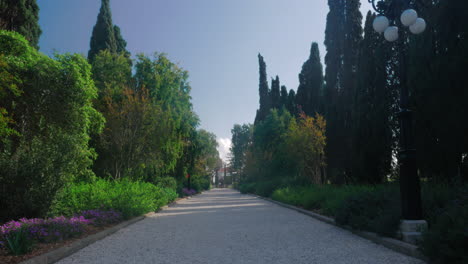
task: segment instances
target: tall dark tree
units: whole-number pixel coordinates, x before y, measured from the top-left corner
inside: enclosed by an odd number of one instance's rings
[[[302,110],[309,116],[313,116],[319,112],[320,99],[322,91],[323,85],[323,68],[322,64],[320,60],[320,55],[319,51],[318,44],[314,42],[311,47],[310,56],[308,60],[303,64],[301,73],[299,75],[299,85],[297,94],[298,94],[296,103],[301,106]]]
[[[281,87],[280,94],[280,108],[285,107],[287,106],[288,96],[288,91],[286,86],[282,85]]]
[[[394,141],[391,118],[393,117],[392,106],[395,98],[392,94],[392,90],[387,88],[387,79],[388,53],[391,49],[390,44],[384,42],[382,36],[375,32],[372,27],[372,23],[376,16],[369,11],[367,15],[364,29],[365,35],[360,48],[357,80],[358,84],[355,91],[352,113],[351,154],[350,156],[351,164],[351,177],[353,181],[363,183],[382,183],[390,173],[392,161],[392,153]]]
[[[288,94],[287,102],[286,104],[286,108],[290,113],[294,115],[297,111],[296,104],[296,95],[295,91],[291,89]]]
[[[264,58],[259,53],[258,57],[259,61],[259,87],[260,105],[256,115],[255,122],[255,124],[261,121],[263,121],[268,114],[271,107],[271,101],[269,95],[269,90],[266,71],[266,63],[264,62]]]
[[[278,76],[277,75],[275,79],[272,79],[271,86],[270,98],[271,102],[271,108],[276,108],[276,109],[280,108],[280,81]]]
[[[15,31],[23,35],[30,43],[34,47],[38,49],[38,45],[40,36],[42,32],[38,23],[39,17],[39,8],[35,0],[0,0],[0,29]]]
[[[121,35],[120,28],[114,25],[112,21],[112,15],[110,7],[110,0],[102,0],[101,5],[100,11],[97,18],[97,21],[93,29],[92,35],[90,43],[90,49],[88,53],[88,60],[93,61],[95,56],[102,50],[108,50],[112,53],[123,53],[129,58],[129,53],[126,49],[127,44]]]
[[[326,67],[326,74],[325,78],[326,82],[325,96],[327,105],[326,116],[328,123],[327,135],[328,141],[326,152],[328,164],[329,176],[338,183],[344,182],[345,178],[350,175],[350,165],[349,153],[351,149],[351,141],[349,135],[351,131],[352,117],[351,113],[352,109],[352,98],[356,85],[356,75],[359,47],[362,37],[362,16],[360,12],[360,0],[328,0],[330,11],[327,17],[327,22],[325,36],[325,44],[327,48],[327,53],[325,59]]]
[[[325,98],[326,104],[325,111],[325,115],[327,122],[327,144],[326,148],[327,172],[328,177],[336,182],[336,178],[341,174],[338,170],[340,164],[339,159],[341,148],[339,133],[340,129],[339,124],[338,99],[339,91],[341,90],[342,68],[343,63],[342,58],[342,52],[344,45],[344,5],[345,0],[328,0],[328,4],[330,10],[327,16],[325,35],[325,44],[327,52],[325,56]]]
[[[439,179],[452,179],[460,175],[468,181],[468,173],[466,165],[468,161],[468,123],[465,119],[468,115],[468,92],[466,78],[466,67],[468,59],[468,23],[466,19],[468,15],[468,2],[463,0],[453,0],[449,1],[426,1],[426,5],[416,7],[421,16],[430,19],[427,30],[421,35],[411,36],[410,42],[408,73],[408,86],[411,90],[413,102],[411,107],[414,111],[416,148],[418,160],[418,166],[422,177],[429,177]]]
[[[120,27],[114,25],[114,31],[116,43],[116,52],[119,53],[123,53],[128,59],[130,56],[130,52],[126,50],[127,44],[126,40],[122,37]]]

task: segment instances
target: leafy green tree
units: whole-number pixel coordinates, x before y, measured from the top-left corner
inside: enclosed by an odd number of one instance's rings
[[[299,177],[305,179],[306,182],[317,184],[324,184],[326,179],[325,178],[324,169],[325,165],[324,152],[326,141],[325,133],[326,129],[326,122],[322,115],[316,114],[316,118],[307,116],[304,112],[300,113],[298,121],[294,120],[290,124],[286,137],[286,142],[288,153],[291,154],[296,162]]]
[[[44,216],[56,192],[68,182],[78,179],[89,179],[93,177],[91,166],[96,154],[89,146],[90,135],[99,132],[103,123],[102,115],[93,108],[92,100],[98,96],[91,75],[91,67],[81,55],[56,55],[56,59],[52,59],[32,48],[23,36],[17,33],[0,31],[0,46],[4,54],[3,61],[6,65],[4,70],[17,81],[16,88],[20,93],[8,93],[0,98],[0,104],[12,117],[11,127],[16,133],[2,136],[0,143],[0,189],[1,219],[11,218]]]
[[[40,36],[42,32],[38,23],[39,17],[39,8],[35,0],[0,0],[0,29],[12,31],[15,31],[21,34],[29,41],[31,45],[37,49],[39,48],[38,45]]]
[[[248,149],[252,142],[252,138],[253,126],[250,124],[242,124],[244,125],[235,124],[231,130],[232,138],[232,145],[230,149],[231,157],[230,163],[233,170],[243,177],[243,170],[245,166],[246,160],[246,154]]]
[[[271,102],[269,94],[270,94],[267,80],[266,67],[266,62],[265,64],[264,59],[259,53],[258,57],[259,61],[259,87],[260,105],[255,118],[255,124],[265,119],[265,118],[268,114],[271,107]]]
[[[299,80],[298,95],[296,98],[296,104],[300,106],[307,116],[314,115],[319,112],[321,100],[323,85],[323,70],[322,64],[320,60],[320,55],[318,45],[315,41],[312,45],[309,59],[303,64],[301,73],[299,75]]]

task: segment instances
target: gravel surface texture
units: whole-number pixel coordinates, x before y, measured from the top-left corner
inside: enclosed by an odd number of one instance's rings
[[[183,201],[155,215],[127,227],[101,240],[58,262],[62,264],[75,263],[79,264],[88,263],[104,264],[109,263],[169,263],[173,264],[184,263],[250,263],[254,264],[271,263],[334,263],[378,264],[393,263],[425,263],[420,260],[403,255],[371,242],[344,230],[291,210],[250,195],[243,195],[232,189],[215,189]]]

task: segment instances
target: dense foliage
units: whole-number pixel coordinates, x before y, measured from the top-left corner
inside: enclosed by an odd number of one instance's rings
[[[33,47],[38,48],[39,38],[42,32],[38,23],[39,17],[39,8],[35,0],[0,0],[0,29],[2,30],[15,31],[23,35],[30,43]]]
[[[311,52],[300,73],[297,94],[281,87],[278,105],[279,76],[272,80],[270,90],[267,80],[265,59],[259,55],[259,88],[260,104],[253,127],[236,125],[232,130],[231,164],[234,170],[242,175],[239,190],[266,196],[272,195],[275,199],[316,210],[335,217],[338,223],[358,229],[376,232],[383,235],[394,236],[401,218],[400,197],[398,188],[399,174],[398,158],[400,130],[396,113],[400,110],[399,88],[402,84],[410,88],[409,108],[414,112],[413,128],[417,155],[418,172],[423,184],[423,196],[424,218],[430,223],[423,242],[424,251],[431,259],[446,263],[463,263],[466,259],[463,246],[466,242],[466,208],[461,201],[466,200],[466,184],[468,177],[468,138],[466,117],[468,92],[464,73],[468,59],[467,16],[468,4],[463,0],[445,1],[415,1],[419,16],[427,18],[429,28],[418,36],[401,33],[399,42],[390,43],[373,30],[372,24],[377,14],[368,11],[363,25],[359,0],[328,0],[330,11],[327,17],[325,35],[326,56],[324,73],[317,44],[312,44]],[[354,191],[347,191],[351,184],[365,184]],[[302,124],[304,130],[294,133],[295,124]],[[318,113],[311,123],[304,121]],[[455,197],[449,192],[460,193],[462,197]],[[313,183],[314,187],[299,187]]]
[[[97,209],[108,210],[112,209],[120,212],[125,219],[147,213],[156,210],[177,198],[176,190],[159,187],[150,183],[132,181],[124,179],[119,181],[109,181],[100,179],[90,183],[83,183],[85,182],[71,184],[60,190],[53,203],[50,212],[53,215],[61,215],[70,216],[83,211]]]
[[[98,95],[91,76],[91,67],[84,58],[78,55],[56,55],[56,60],[37,52],[20,34],[0,31],[1,59],[5,66],[2,70],[8,82],[2,82],[2,92],[0,96],[0,103],[8,122],[1,126],[8,129],[3,131],[0,144],[0,180],[1,188],[0,197],[1,211],[0,219],[40,216],[45,214],[57,190],[69,181],[92,178],[94,174],[91,167],[96,154],[89,146],[90,134],[99,132],[103,123],[102,115],[93,108],[92,101]]]
[[[19,33],[24,34],[34,46],[33,37],[39,34],[33,24],[37,22],[37,6],[34,1],[26,0],[11,8],[13,1],[0,1],[1,11],[0,27],[20,32],[0,31],[0,204],[0,222],[26,217],[39,217],[62,214],[72,215],[82,210],[94,210],[103,205],[110,210],[118,210],[128,217],[148,212],[156,209],[170,201],[188,185],[185,175],[190,174],[193,188],[198,192],[210,188],[210,175],[219,162],[216,138],[212,133],[198,129],[198,117],[193,111],[187,72],[169,60],[165,54],[156,53],[152,56],[137,55],[135,60],[130,59],[130,54],[126,49],[126,43],[118,27],[113,24],[109,0],[103,0],[96,24],[93,30],[88,61],[80,55],[64,54],[51,58],[39,52]],[[74,190],[76,196],[63,194]],[[84,193],[95,196],[86,198]]]

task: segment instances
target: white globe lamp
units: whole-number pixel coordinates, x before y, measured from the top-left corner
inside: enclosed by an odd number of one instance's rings
[[[414,34],[419,34],[425,31],[427,25],[426,24],[425,20],[421,18],[417,18],[414,24],[412,24],[409,28],[410,32]]]
[[[383,16],[378,16],[374,19],[373,23],[373,27],[376,32],[381,33],[385,31],[389,26],[389,21],[387,17]]]
[[[384,37],[387,41],[392,42],[396,41],[397,40],[399,36],[398,31],[398,27],[394,26],[389,26],[384,32]]]
[[[401,22],[404,26],[409,26],[413,25],[416,21],[418,17],[418,16],[417,12],[413,9],[406,9],[402,14],[400,18]]]

